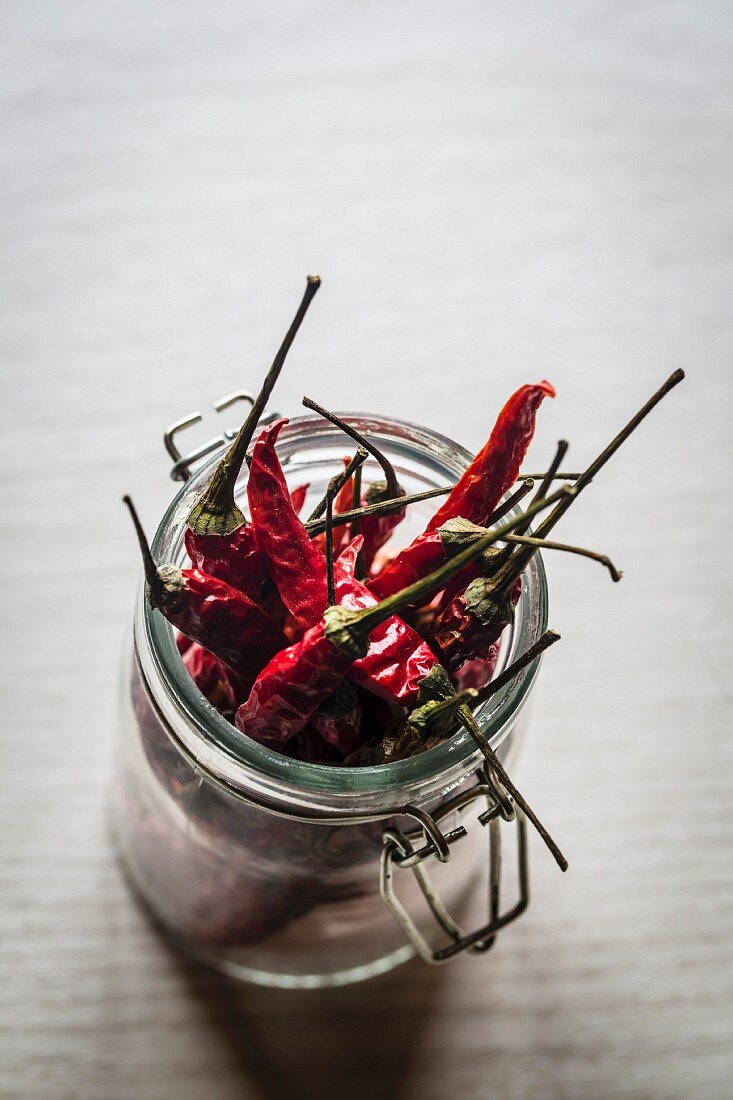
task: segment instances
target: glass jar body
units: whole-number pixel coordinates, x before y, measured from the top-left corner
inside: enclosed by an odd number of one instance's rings
[[[386,970],[411,956],[412,950],[379,893],[379,865],[385,827],[406,825],[399,808],[413,805],[430,811],[464,784],[474,783],[478,758],[466,735],[401,764],[361,769],[307,765],[271,753],[236,731],[201,697],[183,669],[169,625],[145,607],[142,590],[138,595],[132,643],[126,649],[122,681],[117,761],[112,802],[114,835],[130,881],[158,922],[189,952],[237,976],[268,985],[311,987],[357,980]],[[455,479],[471,457],[450,441],[409,424],[357,416],[361,429],[375,435],[396,466],[408,493]],[[322,422],[303,418],[289,424],[281,440],[281,457],[291,487],[307,480],[317,500],[343,451],[343,438]],[[483,880],[479,872],[486,859],[486,839],[474,806],[460,816],[469,834],[451,848],[451,860],[430,870],[443,902],[458,921]],[[502,757],[508,759],[525,733],[534,668],[481,712],[478,719]],[[500,663],[531,645],[546,625],[546,591],[541,563],[535,562],[527,573],[515,623],[504,639]],[[183,489],[164,519],[153,546],[158,560],[181,560],[182,524],[211,465]],[[429,919],[412,874],[400,874],[399,895],[427,935]],[[412,508],[409,520],[397,532],[401,543],[411,539],[435,508],[431,502]],[[457,825],[457,814],[440,823],[444,831]]]

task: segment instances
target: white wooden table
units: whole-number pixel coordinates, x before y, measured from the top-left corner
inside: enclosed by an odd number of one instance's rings
[[[2,6],[2,374],[2,1002],[0,1089],[7,1098],[110,1100],[309,1098],[728,1098],[733,1070],[730,539],[732,292],[730,6],[722,3],[515,5],[350,3],[72,4]],[[417,963],[371,984],[311,996],[236,987],[171,955],[130,900],[111,857],[104,822],[118,654],[136,580],[138,557],[119,497],[130,490],[151,527],[172,492],[160,438],[165,424],[241,385],[255,386],[291,315],[307,270],[325,280],[277,393],[277,407],[294,414],[303,391],[331,404],[414,418],[478,447],[504,397],[521,381],[550,377],[559,396],[543,408],[531,464],[543,465],[560,435],[570,438],[573,465],[587,461],[670,371],[683,364],[690,376],[607,469],[564,524],[563,535],[606,550],[627,574],[616,587],[591,562],[551,559],[552,624],[564,637],[545,663],[533,737],[517,776],[572,859],[564,878],[533,839],[534,904],[485,961],[462,960],[437,973]]]

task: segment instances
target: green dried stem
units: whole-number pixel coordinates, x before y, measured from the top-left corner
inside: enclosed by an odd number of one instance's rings
[[[326,492],[326,518],[325,541],[325,551],[327,570],[327,592],[328,606],[336,605],[334,570],[333,531],[333,501],[344,483],[341,473],[330,480]],[[359,457],[358,452],[355,458]]]
[[[347,483],[350,478],[368,457],[368,452],[363,448],[359,448],[348,464],[329,482],[329,486],[334,482],[338,483],[336,493]],[[327,491],[313,510],[305,525],[311,537],[325,529],[325,519],[323,523],[322,528],[318,529],[318,523],[324,515],[326,511],[328,495],[328,487]],[[338,516],[332,516],[332,527],[341,526]]]
[[[556,842],[511,779],[475,719],[469,708],[464,705],[459,708],[458,717],[483,754],[491,771],[496,775],[502,785],[533,825],[563,872],[568,869],[568,862]]]
[[[557,446],[556,453],[550,466],[543,478],[537,491],[536,498],[543,499],[550,490],[551,484],[557,475],[560,465],[566,455],[569,445],[566,440],[559,440]]]
[[[352,511],[357,509],[361,506],[362,483],[362,470],[361,465],[354,471],[352,497]],[[351,538],[355,537],[360,533],[361,527],[361,519],[356,519],[351,526]]]
[[[527,478],[504,502],[499,505],[489,517],[486,526],[490,526],[497,522],[510,512],[531,492],[534,487],[535,483],[532,478]],[[536,499],[540,499],[539,493]]]
[[[602,564],[608,571],[613,581],[617,582],[622,579],[623,573],[617,569],[608,556],[578,546],[551,541],[537,537],[520,535],[515,533],[508,536],[506,541],[510,543],[531,546],[541,550],[553,550],[570,553],[588,558]]]
[[[130,496],[125,494],[123,501],[129,511],[136,533],[142,556],[146,581],[150,588],[153,598],[160,585],[158,574],[158,568],[153,558],[150,546],[141,523],[139,516]],[[155,603],[154,597],[151,602]]]
[[[391,759],[398,759],[419,749],[419,735],[422,730],[435,728],[444,714],[451,717],[455,714],[481,751],[490,769],[498,778],[504,788],[532,823],[557,862],[562,871],[567,871],[568,863],[556,842],[513,782],[475,719],[472,709],[484,703],[501,690],[526,668],[539,658],[541,654],[560,639],[560,635],[548,629],[539,640],[482,690],[458,693],[440,702],[425,703],[422,708],[423,716],[421,723],[415,721],[416,711],[409,718],[404,745],[401,734],[394,747]],[[453,690],[448,677],[435,679],[434,688],[436,692],[443,694]]]
[[[338,514],[334,516],[334,527],[352,524],[370,516],[382,516],[403,510],[407,505],[420,502],[449,494],[454,486],[437,487],[414,494],[393,498]],[[323,532],[325,528],[325,523],[321,517],[308,519],[305,525],[311,537]]]
[[[135,529],[142,556],[149,601],[152,608],[162,608],[174,604],[179,597],[184,584],[182,573],[175,565],[157,566],[154,559],[137,512],[129,495],[124,495],[123,501],[129,510]]]
[[[396,473],[392,464],[383,452],[371,441],[350,424],[342,419],[336,414],[320,405],[308,397],[304,397],[301,404],[320,415],[353,439],[362,447],[371,453],[382,469],[385,479],[385,485],[382,495],[384,499],[389,500],[405,495],[397,479]]]
[[[549,471],[536,473],[520,473],[517,478],[518,481],[525,481],[529,479],[536,481],[541,481],[545,479],[552,480],[572,481],[576,480],[581,476],[581,472],[572,472],[558,471],[549,479]]]
[[[236,482],[246,457],[247,450],[281,371],[288,353],[313,298],[319,289],[321,280],[318,276],[308,276],[306,288],[299,308],[267,374],[261,389],[237,435],[215,471],[207,488],[192,509],[187,521],[190,529],[197,535],[230,535],[246,522],[244,515],[236,504],[234,494]]]
[[[549,491],[553,480],[566,453],[568,448],[568,442],[561,439],[558,443],[555,455],[549,468],[535,494],[534,500],[544,499]],[[528,526],[528,524],[523,528],[519,528],[516,533],[519,535],[524,534]],[[529,482],[525,481],[525,485]]]

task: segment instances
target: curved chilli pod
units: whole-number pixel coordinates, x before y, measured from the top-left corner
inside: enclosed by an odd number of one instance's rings
[[[451,518],[458,516],[478,524],[486,523],[502,497],[515,482],[530,442],[534,434],[536,413],[545,396],[554,397],[556,392],[551,384],[545,380],[537,384],[523,386],[511,396],[501,411],[487,442],[464,473],[448,497],[430,520],[426,530],[434,530]]]
[[[283,633],[260,607],[239,590],[196,569],[181,569],[171,564],[158,567],[153,559],[139,519],[130,498],[124,497],[135,526],[143,558],[148,599],[152,607],[161,611],[168,621],[188,637],[208,650],[251,685],[266,662],[287,643]]]
[[[425,532],[400,552],[386,568],[369,582],[369,587],[382,598],[400,590],[407,576],[418,577],[435,565],[430,553],[431,548],[438,549],[429,537],[449,520],[459,518],[478,525],[486,525],[502,497],[515,481],[534,432],[536,412],[545,396],[555,396],[555,390],[548,381],[534,385],[525,385],[515,392],[502,409],[488,440],[427,525]]]

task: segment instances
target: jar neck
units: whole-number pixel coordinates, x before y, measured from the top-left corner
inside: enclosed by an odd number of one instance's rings
[[[371,820],[398,812],[404,805],[428,803],[462,782],[478,765],[481,758],[470,736],[463,730],[434,748],[409,759],[375,767],[347,768],[306,763],[279,755],[250,739],[219,714],[198,690],[182,664],[170,625],[146,604],[141,585],[135,614],[135,645],[140,674],[159,717],[173,740],[212,779],[238,796],[289,816],[350,821]],[[343,413],[364,433],[373,437],[395,465],[402,485],[410,492],[454,482],[473,458],[465,449],[440,434],[406,422],[358,413]],[[306,482],[317,492],[345,451],[343,436],[322,418],[301,417],[291,420],[281,434],[277,450],[290,485]],[[513,625],[505,633],[498,671],[540,638],[547,625],[547,580],[538,554],[527,567]],[[182,562],[185,524],[193,502],[208,481],[221,455],[220,450],[182,487],[164,516],[152,544],[157,561]],[[535,662],[483,706],[475,716],[495,749],[508,734],[531,689],[538,667]],[[238,499],[244,494],[248,474],[245,468],[237,487]],[[418,525],[434,511],[429,501],[422,515],[413,518]]]

